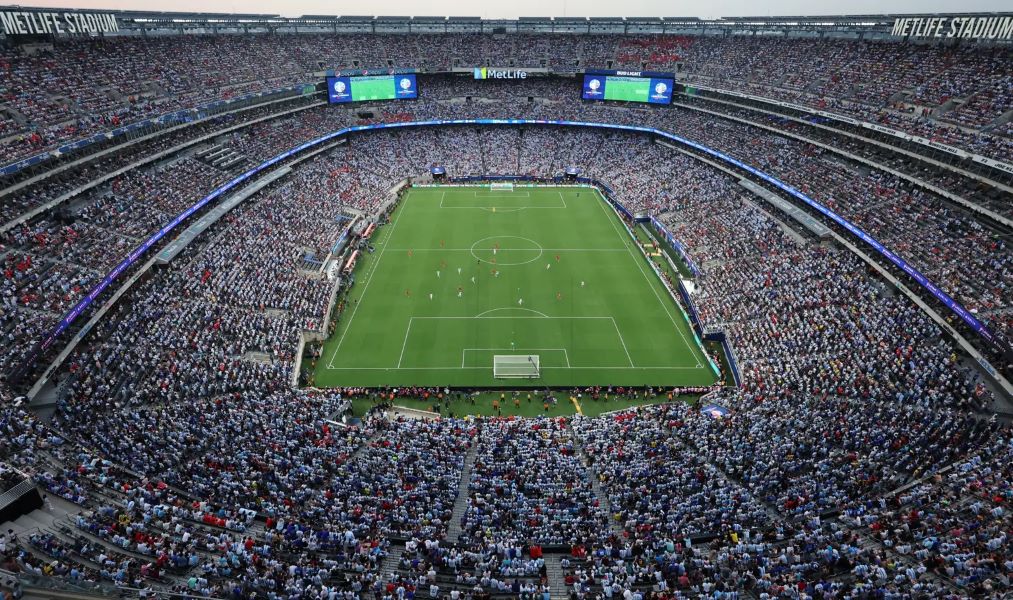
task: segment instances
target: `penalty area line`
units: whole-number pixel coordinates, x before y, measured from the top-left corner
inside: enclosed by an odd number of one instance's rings
[[[631,367],[634,367],[634,363],[629,353],[626,345],[622,335],[614,318],[610,317],[612,323],[616,330],[618,336]]]
[[[415,317],[410,317],[408,325],[406,331],[402,347],[397,366],[397,368],[400,368],[402,363],[404,354],[409,336],[412,323]]]
[[[550,366],[541,366],[540,370],[623,370],[656,371],[697,370],[696,366],[661,366],[657,367],[645,366],[563,366],[554,367]],[[456,366],[430,367],[336,367],[328,366],[327,370],[354,371],[422,371],[443,370],[447,371],[466,370],[489,370],[490,366],[470,367],[462,367]]]
[[[628,248],[541,248],[546,252],[621,252],[625,253],[628,252]],[[389,248],[392,252],[412,250],[414,252],[448,252],[471,251],[475,249],[471,248]],[[534,248],[499,248],[498,252],[513,251],[530,251]],[[482,251],[488,249],[478,249]]]

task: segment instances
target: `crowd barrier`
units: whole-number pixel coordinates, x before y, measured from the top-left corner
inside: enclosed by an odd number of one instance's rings
[[[723,330],[707,332],[699,315],[699,311],[691,294],[685,285],[684,281],[680,278],[677,283],[676,289],[686,308],[690,322],[699,338],[705,341],[720,343],[723,350],[736,387],[742,384],[736,355]],[[679,241],[669,233],[659,220],[652,216],[651,223],[665,239],[680,255],[690,270],[695,276],[701,273]],[[670,264],[674,264],[669,257]]]
[[[695,276],[699,275],[700,271],[679,240],[672,235],[656,217],[651,216],[650,221],[656,230],[670,245],[674,249],[675,249],[684,263]]]
[[[724,330],[720,330],[703,334],[703,339],[707,341],[716,342],[721,345],[729,365],[729,367],[734,383],[736,387],[740,386],[742,382],[738,364],[737,356]]]
[[[33,479],[27,475],[17,472],[23,477],[21,481],[0,494],[0,523],[13,521],[18,518],[42,507],[43,500]]]

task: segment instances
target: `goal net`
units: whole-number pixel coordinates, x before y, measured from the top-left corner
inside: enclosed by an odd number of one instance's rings
[[[539,355],[494,355],[494,378],[500,378],[504,379],[515,378],[538,378],[540,373],[539,359]]]
[[[490,184],[490,190],[496,190],[513,191],[514,187],[513,182],[496,182]]]

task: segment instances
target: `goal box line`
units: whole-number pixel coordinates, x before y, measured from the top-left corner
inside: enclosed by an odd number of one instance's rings
[[[518,352],[517,356],[529,356],[528,352],[553,353],[562,353],[567,367],[557,367],[560,368],[572,368],[569,360],[568,353],[566,348],[506,348],[500,347],[498,348],[462,348],[462,359],[461,368],[474,368],[466,366],[468,352]],[[545,367],[548,368],[558,368],[556,367]]]
[[[496,379],[519,379],[524,378],[531,379],[535,379],[539,378],[541,373],[540,364],[540,356],[529,354],[510,354],[506,355],[493,355],[493,377]]]
[[[532,188],[511,191],[507,190],[492,190],[472,188],[463,188],[458,190],[448,189],[442,190],[439,197],[439,208],[448,209],[492,209],[496,208],[507,209],[566,209],[568,206],[563,192],[558,189],[543,197],[554,199],[550,205],[526,202],[543,195],[532,193]],[[483,200],[502,201],[514,200],[503,205],[479,202]],[[548,190],[533,190],[539,192],[548,192]],[[455,205],[462,202],[464,205]]]
[[[610,316],[550,316],[540,313],[536,315],[484,316],[442,315],[410,316],[395,369],[412,368],[412,364],[405,365],[406,355],[409,363],[415,362],[411,357],[411,353],[405,354],[411,346],[409,337],[417,332],[418,328],[415,321],[426,322],[454,320],[493,321],[513,320],[527,324],[537,321],[547,321],[554,320],[583,322],[587,323],[606,322],[606,329],[614,331],[616,344],[610,350],[620,351],[626,356],[627,368],[636,368],[615,318]],[[543,352],[562,353],[565,361],[570,367],[558,367],[552,366],[544,368],[573,368],[568,355],[568,348],[560,347],[536,349],[525,346],[512,348],[504,347],[468,348],[462,344],[456,347],[461,350],[462,367],[440,367],[449,369],[460,368],[472,368],[468,362],[468,352],[510,352],[519,353],[523,350],[535,350]],[[562,340],[547,340],[547,343],[558,343]],[[597,368],[613,368],[611,365]],[[446,357],[455,362],[456,358]],[[452,351],[450,347],[443,351]]]
[[[531,198],[532,196],[528,190],[518,191],[501,189],[499,190],[475,190],[473,193],[475,198],[483,199],[486,198]]]

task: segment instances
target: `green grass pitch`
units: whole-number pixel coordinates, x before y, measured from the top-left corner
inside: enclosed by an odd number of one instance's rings
[[[591,187],[516,187],[512,190],[447,186],[411,188],[389,222],[374,234],[375,253],[367,253],[356,267],[356,279],[334,335],[325,343],[314,372],[314,386],[403,386],[500,387],[613,385],[704,386],[718,379],[679,306],[674,302],[611,206]],[[537,379],[494,379],[493,356],[538,354],[541,370]]]

